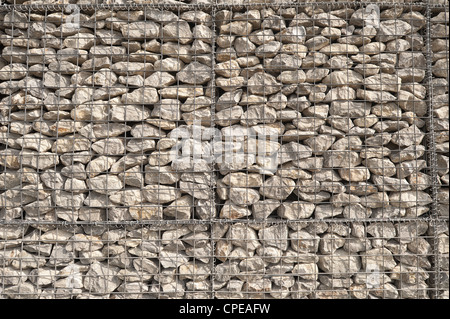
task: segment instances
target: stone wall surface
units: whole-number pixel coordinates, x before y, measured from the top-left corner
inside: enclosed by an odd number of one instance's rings
[[[346,298],[363,299],[448,298],[449,107],[448,103],[449,9],[435,1],[381,1],[383,5],[354,3],[306,4],[301,1],[249,1],[263,6],[244,6],[241,1],[172,1],[163,6],[126,7],[132,2],[143,5],[154,1],[32,1],[32,5],[56,4],[39,8],[26,7],[31,1],[5,1],[19,6],[0,10],[0,298]],[[117,8],[80,6],[95,3],[125,5]]]

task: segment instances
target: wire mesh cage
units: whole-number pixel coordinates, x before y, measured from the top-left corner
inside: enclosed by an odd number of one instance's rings
[[[449,159],[448,155],[449,147],[449,140],[448,136],[449,130],[448,98],[449,64],[449,5],[431,10],[430,17],[430,28],[429,32],[430,42],[430,57],[429,66],[431,70],[431,82],[429,86],[432,112],[431,116],[432,126],[432,146],[436,151],[434,153],[436,157],[432,159],[431,165],[435,170],[435,180],[433,181],[436,186],[434,190],[435,204],[434,208],[439,219],[436,223],[435,230],[436,232],[434,241],[437,257],[435,261],[435,282],[438,290],[437,295],[443,297],[448,298],[448,282],[449,274],[447,241],[448,243],[448,223],[449,201]]]
[[[448,57],[449,7],[438,2],[377,2],[369,3],[281,1],[190,1],[159,4],[148,1],[6,1],[0,12],[0,298],[244,298],[285,299],[448,298]]]

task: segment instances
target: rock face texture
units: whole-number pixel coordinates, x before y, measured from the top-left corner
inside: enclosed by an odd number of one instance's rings
[[[154,6],[85,9],[75,17],[66,11],[23,11],[11,7],[0,12],[0,298],[357,298],[448,298],[448,199],[449,195],[448,58],[449,10],[441,5],[427,12],[425,5],[365,6],[354,4],[323,6],[313,4],[269,5],[280,1],[265,1],[265,5],[226,6],[232,1],[173,1],[174,8],[187,2],[194,6],[170,10]],[[77,4],[147,4],[153,1],[82,1]],[[5,1],[25,5],[31,1]]]

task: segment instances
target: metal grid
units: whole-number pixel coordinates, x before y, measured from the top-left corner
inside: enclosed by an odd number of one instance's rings
[[[429,95],[431,100],[431,114],[430,118],[432,131],[432,147],[436,150],[433,154],[431,165],[435,171],[434,174],[434,180],[433,197],[435,198],[433,209],[438,219],[435,223],[434,243],[435,251],[435,265],[434,284],[436,288],[436,297],[441,298],[448,298],[448,280],[449,276],[448,269],[448,251],[447,247],[448,237],[449,185],[448,174],[449,162],[448,158],[449,142],[448,86],[449,76],[449,8],[448,6],[439,8],[430,8],[430,15],[429,40],[430,42],[428,66],[430,75]]]
[[[9,298],[448,298],[448,212],[448,158],[443,155],[448,147],[448,89],[443,70],[448,69],[448,7],[421,3],[394,4],[304,3],[233,5],[221,0],[216,4],[122,5],[45,5],[5,7],[2,12],[1,129],[0,297]]]

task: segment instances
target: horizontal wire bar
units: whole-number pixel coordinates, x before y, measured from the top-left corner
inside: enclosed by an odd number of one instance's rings
[[[357,218],[353,219],[349,218],[319,219],[296,219],[292,220],[280,219],[267,220],[247,219],[219,219],[215,218],[202,220],[203,219],[169,220],[115,221],[77,221],[73,222],[69,221],[48,221],[44,220],[40,221],[24,220],[0,220],[0,225],[49,225],[72,226],[87,225],[98,226],[119,225],[129,226],[144,225],[148,226],[159,225],[175,225],[208,224],[237,224],[241,223],[248,224],[297,224],[305,223],[309,224],[326,223],[335,223],[339,224],[350,223],[364,223],[397,222],[401,223],[408,222],[418,222],[423,221],[428,222],[436,219],[437,217],[427,216],[417,218],[413,217],[385,218]],[[450,217],[446,216],[439,216],[439,221],[448,221]]]
[[[147,8],[151,8],[173,10],[202,10],[215,8],[216,9],[237,9],[241,8],[258,9],[269,7],[276,8],[321,6],[337,8],[344,7],[357,7],[371,4],[375,4],[379,6],[388,6],[409,7],[413,6],[422,7],[440,8],[446,6],[443,4],[432,4],[422,1],[406,3],[388,2],[365,1],[357,2],[353,1],[337,2],[296,2],[268,3],[263,1],[260,3],[244,3],[240,4],[226,3],[207,4],[207,3],[184,4],[178,3],[166,3],[162,2],[141,4],[134,3],[122,4],[77,4],[78,7],[83,10],[107,9],[116,10],[138,10]],[[10,5],[6,4],[0,7],[0,11],[9,11],[13,10],[22,11],[60,11],[66,9],[69,4],[32,4]]]

